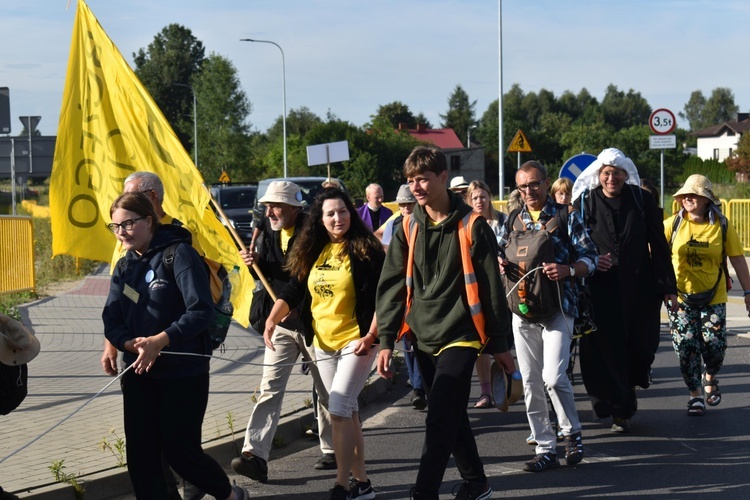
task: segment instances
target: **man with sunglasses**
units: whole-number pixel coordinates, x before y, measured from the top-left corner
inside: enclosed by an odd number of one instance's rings
[[[574,320],[577,313],[577,296],[574,276],[588,276],[596,269],[598,250],[586,233],[580,213],[573,210],[561,218],[557,211],[568,210],[567,206],[557,204],[549,194],[550,180],[543,165],[536,161],[528,161],[516,172],[516,184],[524,204],[519,213],[515,211],[502,228],[498,239],[500,248],[502,267],[508,264],[505,253],[517,218],[526,229],[543,230],[553,219],[567,221],[567,227],[551,231],[555,261],[543,263],[543,279],[564,282],[560,310],[548,319],[532,320],[514,311],[512,325],[518,363],[523,379],[527,417],[536,446],[536,455],[522,469],[529,472],[539,472],[559,466],[556,450],[556,433],[550,424],[545,390],[549,392],[564,438],[566,465],[576,466],[583,458],[581,427],[576,410],[572,385],[566,373],[569,360]]]

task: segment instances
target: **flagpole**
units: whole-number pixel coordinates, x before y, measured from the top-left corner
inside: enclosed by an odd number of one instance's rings
[[[268,281],[260,269],[254,261],[252,267],[266,289],[269,295],[274,302],[277,300],[277,297]],[[211,202],[219,214],[223,219],[225,221],[229,220],[219,204],[214,199],[206,183],[204,182],[201,184],[208,194]],[[229,224],[225,226],[228,228],[236,243],[244,253],[247,249],[240,236],[232,225]]]

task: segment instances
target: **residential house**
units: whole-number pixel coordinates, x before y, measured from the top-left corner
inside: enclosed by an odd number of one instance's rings
[[[473,180],[485,180],[485,150],[483,146],[464,147],[454,130],[449,128],[441,129],[428,129],[424,124],[418,124],[416,129],[407,129],[405,124],[399,124],[399,130],[407,130],[410,135],[418,140],[438,147],[447,157],[449,173],[448,179],[459,176],[465,177],[469,182]]]
[[[697,156],[704,160],[715,159],[719,161],[723,161],[729,157],[736,149],[741,136],[744,133],[750,132],[750,113],[738,113],[736,119],[717,125],[689,133],[689,135],[697,137]]]

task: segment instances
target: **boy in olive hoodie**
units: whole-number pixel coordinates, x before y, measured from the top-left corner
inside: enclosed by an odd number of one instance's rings
[[[489,499],[492,493],[479,456],[467,412],[473,368],[485,337],[493,345],[489,347],[508,374],[514,370],[514,363],[508,349],[508,339],[511,334],[504,289],[500,278],[495,235],[483,217],[476,219],[471,227],[471,261],[474,275],[465,279],[459,240],[459,227],[465,227],[472,210],[461,198],[447,189],[447,163],[444,153],[434,148],[416,147],[404,163],[404,174],[417,201],[410,232],[416,231],[411,285],[412,301],[407,307],[407,261],[409,245],[404,232],[405,221],[395,231],[386,257],[377,292],[377,318],[380,346],[377,364],[379,375],[388,378],[393,376],[390,367],[393,348],[405,319],[412,334],[417,362],[428,394],[425,440],[416,483],[412,491],[412,498],[437,499],[447,463],[452,453],[463,480],[457,499]],[[478,298],[480,307],[469,308],[469,303]],[[469,283],[478,284],[472,296]]]

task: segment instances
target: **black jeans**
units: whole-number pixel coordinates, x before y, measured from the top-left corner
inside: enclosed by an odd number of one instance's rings
[[[162,454],[170,466],[183,478],[196,486],[201,490],[221,500],[228,498],[231,493],[231,486],[228,478],[219,464],[202,450],[201,443],[202,424],[208,400],[209,384],[209,374],[173,379],[156,379],[136,374],[131,370],[123,375],[121,385],[124,401],[124,419],[128,468],[136,499],[162,500],[167,498],[167,487],[162,465]]]
[[[453,454],[458,470],[465,481],[483,483],[486,479],[482,462],[477,450],[476,442],[469,421],[467,410],[471,387],[471,380],[478,353],[476,349],[465,347],[452,347],[444,350],[438,357],[416,350],[416,357],[428,397],[425,438],[415,489],[427,498],[438,498],[438,493],[450,455]]]

